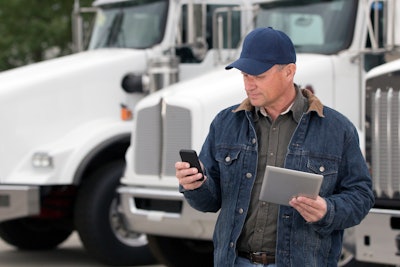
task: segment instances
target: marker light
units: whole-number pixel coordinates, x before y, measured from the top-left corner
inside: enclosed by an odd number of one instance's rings
[[[37,152],[33,154],[32,159],[32,166],[35,168],[52,168],[53,166],[53,159],[48,153],[44,152]]]
[[[120,114],[121,118],[123,121],[127,121],[132,120],[133,117],[132,112],[126,105],[122,104],[121,105],[121,109]]]

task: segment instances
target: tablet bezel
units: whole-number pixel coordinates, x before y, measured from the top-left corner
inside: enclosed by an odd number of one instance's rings
[[[318,196],[323,179],[323,175],[319,174],[305,172],[283,168],[267,165],[266,168],[259,198],[262,202],[263,201],[289,206],[289,202],[293,197],[300,196],[306,196],[314,199]]]

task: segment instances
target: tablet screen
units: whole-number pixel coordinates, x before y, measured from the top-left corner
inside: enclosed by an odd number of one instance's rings
[[[263,201],[289,206],[289,202],[293,197],[300,196],[306,196],[315,199],[318,195],[323,179],[323,175],[276,167],[267,165],[265,172],[259,199]]]

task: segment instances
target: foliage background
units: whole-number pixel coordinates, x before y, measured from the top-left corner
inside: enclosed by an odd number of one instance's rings
[[[74,2],[73,0],[3,0],[0,3],[0,71],[1,71],[44,60],[54,57],[58,57],[72,53],[72,24],[71,20]],[[91,6],[92,0],[80,0],[80,5],[86,7]]]

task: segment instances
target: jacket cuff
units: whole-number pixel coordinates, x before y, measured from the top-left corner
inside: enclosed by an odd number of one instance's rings
[[[314,223],[312,223],[314,230],[321,234],[325,236],[331,234],[332,230],[332,227],[331,227],[334,220],[335,215],[335,211],[334,206],[332,202],[325,198],[325,200],[327,204],[327,212],[324,217],[320,220]]]

